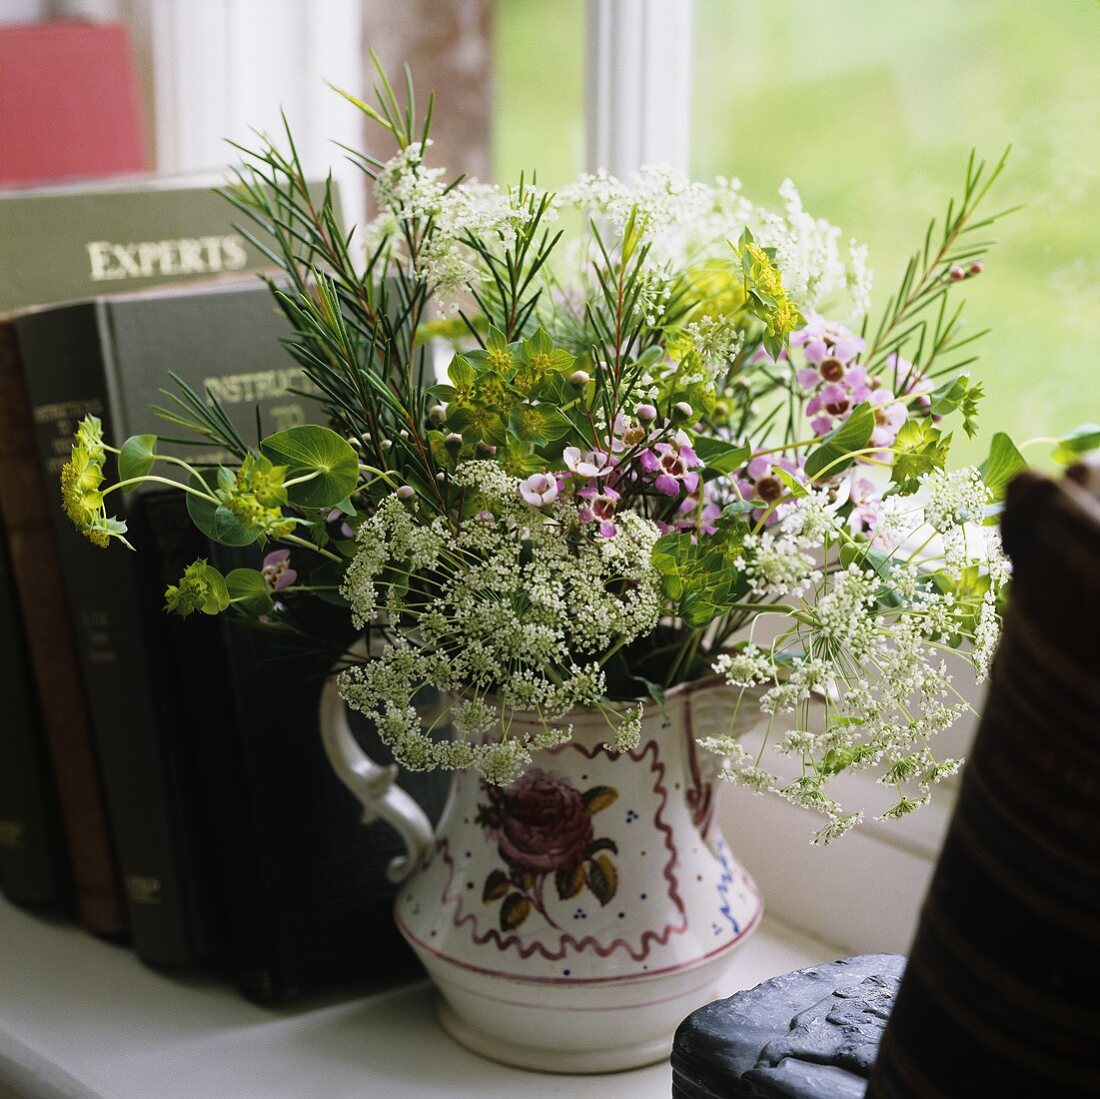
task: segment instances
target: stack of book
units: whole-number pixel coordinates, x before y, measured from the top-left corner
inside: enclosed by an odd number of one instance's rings
[[[267,634],[227,619],[169,620],[162,611],[164,589],[198,556],[222,568],[260,564],[260,549],[233,550],[206,541],[190,523],[180,493],[138,493],[121,506],[139,553],[93,547],[66,521],[57,482],[77,421],[90,412],[101,418],[109,442],[164,428],[150,410],[172,371],[200,393],[215,392],[245,437],[323,418],[323,406],[294,393],[303,379],[279,341],[290,333],[266,286],[254,275],[264,259],[232,226],[232,206],[202,183],[177,180],[0,193],[0,684],[6,712],[0,727],[0,886],[17,903],[73,907],[82,924],[101,936],[129,936],[141,958],[159,966],[214,964],[232,972],[247,996],[275,1000],[322,981],[355,978],[411,964],[389,915],[393,892],[384,872],[400,843],[384,824],[362,825],[358,805],[329,769],[317,730],[318,699],[332,656],[322,652],[289,654]],[[445,791],[439,776],[408,776],[401,782],[436,817]],[[349,616],[333,606],[331,620],[316,623],[337,653],[349,639]],[[384,761],[386,753],[366,727],[363,744]]]

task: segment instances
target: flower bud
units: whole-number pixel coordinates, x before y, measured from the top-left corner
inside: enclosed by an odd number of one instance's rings
[[[672,420],[679,422],[685,422],[694,417],[694,411],[689,402],[681,401],[675,404],[672,409]]]
[[[497,450],[496,446],[490,444],[483,440],[480,440],[477,445],[477,448],[479,452],[490,456],[495,454]]]
[[[652,404],[642,403],[635,408],[635,415],[638,420],[645,423],[650,423],[657,419],[657,409]]]
[[[579,389],[583,389],[589,384],[590,376],[585,370],[577,370],[570,375],[570,383],[575,387]]]
[[[436,426],[442,425],[446,417],[446,411],[442,405],[437,404],[431,407],[428,412],[429,421]]]
[[[951,267],[948,272],[948,277],[953,281],[960,281],[966,277],[966,272],[962,266],[956,264]]]
[[[714,424],[719,425],[725,424],[729,418],[729,406],[727,402],[723,401],[716,401],[711,414],[711,418]]]
[[[968,276],[976,276],[981,274],[984,269],[984,264],[980,261],[973,261],[968,268]]]
[[[397,497],[402,500],[411,500],[415,495],[415,490],[412,486],[405,484],[397,488],[396,493]]]
[[[461,434],[452,432],[445,436],[444,442],[447,447],[458,450],[462,446],[463,442]]]

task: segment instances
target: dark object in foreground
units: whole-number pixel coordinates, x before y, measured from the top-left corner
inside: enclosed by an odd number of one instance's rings
[[[674,1099],[862,1099],[906,961],[902,955],[881,954],[856,957],[788,973],[700,1009],[686,1019],[677,1030],[672,1058]]]
[[[1100,470],[1080,465],[1060,484],[1028,472],[1010,485],[1002,539],[1015,567],[1012,593],[979,732],[964,774],[957,806],[923,911],[908,967],[868,1091],[868,1099],[1057,1097],[1066,1099],[1100,1094],[1100,691]]]

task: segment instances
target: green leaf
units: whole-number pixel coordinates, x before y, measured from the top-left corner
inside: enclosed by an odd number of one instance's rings
[[[1067,435],[1061,438],[1052,454],[1052,458],[1060,464],[1065,465],[1071,464],[1080,458],[1083,454],[1100,447],[1100,426],[1093,424],[1086,424],[1076,428]]]
[[[848,542],[841,545],[839,555],[841,565],[846,568],[853,562],[870,565],[883,581],[890,583],[893,578],[894,568],[890,555],[877,547],[869,544]]]
[[[521,440],[538,443],[544,443],[559,439],[566,435],[572,427],[571,422],[552,405],[544,403],[534,405],[520,404],[513,406],[509,415],[509,430]]]
[[[667,717],[666,706],[666,693],[663,685],[640,676],[635,676],[635,678],[640,680],[645,685],[647,692],[654,701],[657,702],[663,714]]]
[[[203,570],[203,576],[208,586],[208,595],[201,609],[204,614],[215,615],[225,610],[229,605],[229,596],[227,588],[227,581],[214,566],[207,564]]]
[[[978,402],[984,395],[981,383],[971,384],[968,373],[965,372],[944,382],[932,392],[930,410],[933,415],[944,416],[957,410],[961,411],[963,418],[963,428],[968,437],[973,437],[977,429],[976,419]]]
[[[795,498],[801,498],[809,495],[809,489],[805,484],[788,471],[779,466],[773,465],[772,472],[785,486]]]
[[[911,494],[917,490],[921,476],[936,468],[943,468],[947,457],[950,440],[950,435],[945,436],[926,419],[908,419],[901,427],[893,446],[895,456],[891,478],[897,486],[896,492],[903,495]]]
[[[290,502],[304,508],[332,508],[350,495],[357,486],[359,473],[357,453],[346,440],[330,429],[315,425],[301,425],[275,434],[262,441],[261,449],[268,458],[287,466],[287,481],[314,474],[308,481],[287,488]]]
[[[550,373],[562,373],[572,367],[576,358],[566,350],[555,347],[551,336],[541,326],[533,337],[523,342],[521,346],[521,358],[531,366],[536,375],[544,375]]]
[[[259,539],[257,532],[246,527],[223,505],[210,502],[189,493],[187,497],[187,510],[196,527],[209,538],[223,545],[238,547],[250,545]],[[217,486],[218,470],[207,470],[202,473],[201,480],[192,476],[190,482],[192,488],[212,490]]]
[[[605,906],[616,894],[618,882],[617,872],[608,855],[600,854],[588,866],[588,881],[589,887],[599,902],[601,906]]]
[[[505,899],[500,912],[500,926],[503,931],[515,930],[523,924],[531,911],[531,901],[519,893],[512,893]]]
[[[146,476],[152,468],[156,457],[157,436],[149,434],[129,437],[124,443],[119,454],[117,464],[119,480],[125,481]]]
[[[875,426],[874,412],[869,404],[865,402],[857,406],[845,421],[823,437],[819,446],[809,453],[805,465],[805,473],[812,478],[827,470],[827,476],[834,476],[850,465],[854,459],[850,455],[866,447]]]
[[[469,445],[482,441],[497,445],[503,444],[506,436],[506,425],[502,416],[495,409],[450,405],[448,411],[447,426],[462,435],[463,441]]]
[[[497,869],[491,872],[487,878],[483,888],[482,899],[484,904],[489,904],[499,900],[507,894],[509,890],[508,876],[502,871]]]
[[[993,436],[989,455],[980,468],[983,481],[990,492],[994,502],[1003,500],[1008,484],[1016,474],[1027,467],[1027,462],[1006,433],[998,432]]]
[[[618,792],[612,787],[599,785],[591,788],[582,795],[582,800],[589,813],[593,815],[614,803],[618,797]]]
[[[248,568],[236,568],[226,575],[225,582],[229,596],[241,610],[250,615],[257,616],[269,613],[273,608],[273,601],[266,582],[260,571]]]
[[[738,469],[751,455],[751,447],[747,445],[738,446],[720,439],[700,435],[693,441],[693,449],[703,464],[706,471],[711,471],[715,474],[729,474]]]
[[[461,391],[475,384],[477,375],[475,369],[463,355],[456,355],[448,368],[447,375],[454,388]]]

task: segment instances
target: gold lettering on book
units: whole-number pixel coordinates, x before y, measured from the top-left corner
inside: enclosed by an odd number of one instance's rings
[[[125,877],[126,890],[129,897],[136,904],[160,904],[162,899],[161,895],[162,883],[157,877],[130,875]]]
[[[19,850],[25,848],[26,838],[26,829],[23,822],[12,820],[0,820],[0,848],[11,850]]]
[[[105,665],[115,663],[117,656],[113,643],[110,617],[106,610],[100,609],[82,612],[80,618],[85,644],[84,649],[87,661],[93,665]]]
[[[283,396],[292,389],[315,391],[315,387],[309,381],[301,369],[296,366],[262,371],[203,378],[203,389],[222,404],[229,405],[245,403],[250,404]]]
[[[243,237],[235,234],[207,235],[201,237],[121,243],[104,240],[87,242],[85,246],[89,261],[89,276],[93,282],[206,274],[241,270],[248,266],[249,258]]]

